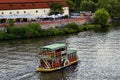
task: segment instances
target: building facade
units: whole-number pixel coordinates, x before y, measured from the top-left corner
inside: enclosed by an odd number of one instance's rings
[[[28,15],[26,14],[34,16],[48,15],[50,11],[50,4],[53,2],[57,2],[61,4],[62,4],[64,12],[63,15],[69,15],[69,9],[67,5],[64,0],[0,0],[0,16],[15,15],[24,15],[24,14]]]

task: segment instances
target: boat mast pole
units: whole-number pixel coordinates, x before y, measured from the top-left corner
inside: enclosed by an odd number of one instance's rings
[[[67,51],[68,43],[66,43],[66,53],[67,55]]]

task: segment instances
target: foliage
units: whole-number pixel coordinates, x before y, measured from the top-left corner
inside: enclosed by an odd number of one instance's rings
[[[63,27],[68,28],[76,31],[79,30],[79,26],[75,23],[69,23]]]
[[[14,25],[14,20],[12,19],[8,19],[8,25],[9,27],[13,27]]]
[[[71,9],[73,9],[70,11],[76,12],[80,10],[88,11],[92,11],[93,12],[97,10],[98,9],[104,8],[106,10],[110,13],[111,18],[116,18],[116,17],[120,19],[120,0],[66,0],[66,2],[70,8]],[[75,6],[77,7],[74,7]]]
[[[63,12],[63,7],[60,3],[54,2],[52,4],[51,2],[50,9],[50,14],[49,12],[50,15],[55,14],[62,14]]]
[[[7,27],[7,33],[9,34],[13,34],[17,37],[15,38],[20,38],[31,37],[35,37],[40,36],[40,32],[41,28],[40,28],[39,24],[35,23],[32,23],[28,24],[28,26],[17,26],[11,27]]]
[[[2,31],[0,31],[0,40],[4,39],[4,36],[6,34]]]
[[[15,39],[16,37],[16,35],[15,34],[11,34],[5,33],[4,36],[4,40],[6,40]]]
[[[92,0],[93,2],[98,3],[98,0]]]
[[[94,21],[96,24],[101,24],[99,25],[104,26],[108,24],[109,17],[109,13],[104,9],[99,9],[95,12]]]
[[[68,4],[70,11],[74,11],[75,9],[76,4],[71,0],[66,0],[67,5]]]
[[[110,0],[107,2],[111,5],[111,9],[109,11],[111,15],[111,17],[115,17],[113,16],[118,17],[120,18],[120,2],[117,1],[119,0]]]
[[[98,2],[99,6],[97,7],[102,8],[104,8],[110,13],[111,17],[119,17],[120,19],[120,4],[119,0],[99,0],[99,4]]]
[[[80,8],[81,10],[86,11],[90,11],[94,12],[96,9],[96,4],[92,1],[82,1],[80,5],[81,5]]]
[[[16,36],[16,38],[24,37],[25,29],[24,27],[7,27],[7,33],[10,34],[15,34]]]
[[[39,25],[35,23],[31,23],[27,26],[21,26],[7,27],[7,32],[1,31],[0,32],[0,40],[9,39],[14,39],[19,38],[17,39],[26,38],[41,37],[53,36],[66,34],[75,33],[83,31],[90,30],[98,31],[102,28],[101,27],[100,25],[87,25],[79,26],[75,23],[71,23],[67,24],[61,28],[53,28],[45,29],[41,29]]]
[[[30,23],[26,29],[26,31],[25,36],[28,37],[35,37],[40,36],[40,33],[39,33],[41,29],[41,28],[38,23]]]

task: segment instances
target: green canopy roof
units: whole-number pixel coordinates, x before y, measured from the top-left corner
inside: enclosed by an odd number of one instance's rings
[[[77,52],[77,50],[69,50],[71,49],[67,50],[68,55],[69,54]]]
[[[43,50],[41,49],[46,50],[55,50],[66,47],[66,44],[64,43],[56,43],[54,44],[53,44],[41,47],[40,49]]]

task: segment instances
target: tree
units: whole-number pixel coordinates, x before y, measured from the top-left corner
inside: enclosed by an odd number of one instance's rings
[[[14,25],[14,20],[12,19],[8,19],[8,25],[9,27],[13,27]]]
[[[108,25],[109,15],[109,13],[103,8],[101,9],[97,9],[99,10],[95,11],[94,22],[97,24],[101,24],[99,25],[104,26]]]
[[[76,9],[79,13],[80,7],[81,0],[74,0],[76,5]]]
[[[63,7],[60,3],[54,2],[52,4],[51,2],[50,9],[50,15],[55,14],[62,14],[63,12]]]
[[[67,5],[69,6],[70,12],[74,11],[75,9],[76,4],[71,0],[66,0]]]
[[[92,0],[93,2],[98,3],[98,0]]]
[[[99,5],[100,8],[105,8],[106,9],[108,5],[108,0],[100,0],[98,1]]]
[[[120,17],[120,0],[99,0],[99,3],[98,1],[99,6],[98,7],[100,8],[104,8],[110,13],[111,17],[116,17],[114,16],[119,17]]]
[[[88,11],[92,11],[93,13],[96,9],[96,4],[92,1],[82,1],[80,5],[82,6],[80,6],[81,10]]]
[[[111,9],[109,10],[111,17],[117,16],[115,17],[120,17],[120,2],[117,0],[110,0],[107,2],[111,5]]]

